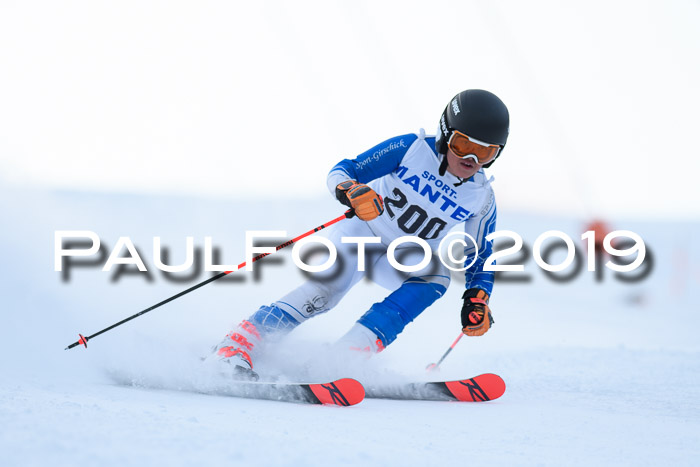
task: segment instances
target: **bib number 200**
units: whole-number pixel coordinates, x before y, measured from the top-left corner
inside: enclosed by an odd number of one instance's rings
[[[437,217],[429,218],[428,213],[420,206],[413,204],[407,207],[408,201],[406,195],[397,188],[393,188],[393,197],[386,197],[384,200],[386,210],[391,219],[395,218],[397,214],[400,214],[397,220],[397,224],[402,231],[409,235],[415,235],[424,240],[436,239],[447,224],[445,221]],[[396,214],[392,208],[397,209]]]

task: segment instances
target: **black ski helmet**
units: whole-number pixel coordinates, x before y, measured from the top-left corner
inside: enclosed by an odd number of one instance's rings
[[[502,152],[507,140],[509,131],[509,113],[507,107],[497,96],[490,92],[478,89],[470,89],[457,94],[447,105],[441,116],[435,143],[435,147],[437,152],[446,156],[447,150],[447,143],[453,131],[457,130],[467,135],[487,143],[500,145],[501,149],[495,159],[484,165],[489,168]],[[442,176],[447,166],[447,160],[445,156],[439,170]]]

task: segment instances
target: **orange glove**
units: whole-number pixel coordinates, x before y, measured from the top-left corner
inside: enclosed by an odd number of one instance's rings
[[[464,302],[461,313],[462,329],[463,333],[469,336],[481,336],[489,330],[491,325],[494,322],[489,308],[487,304],[489,297],[483,290],[475,288],[466,290],[463,296]]]
[[[368,186],[364,184],[360,184],[353,180],[348,180],[337,185],[336,190],[336,198],[343,204],[352,208],[357,216],[364,221],[369,221],[374,219],[383,213],[384,209],[382,197]]]

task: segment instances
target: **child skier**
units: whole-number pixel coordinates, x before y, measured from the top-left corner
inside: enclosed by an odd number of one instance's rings
[[[449,230],[460,222],[478,245],[468,245],[465,251],[465,262],[476,256],[474,264],[466,270],[466,287],[461,308],[462,331],[469,336],[479,336],[488,331],[492,322],[488,301],[492,292],[494,273],[483,269],[484,262],[492,251],[492,244],[484,238],[494,231],[496,222],[496,203],[489,179],[484,172],[503,151],[509,133],[509,113],[502,101],[489,91],[471,89],[457,94],[448,104],[442,114],[436,136],[427,136],[422,132],[394,137],[349,160],[342,160],[332,168],[327,178],[328,189],[338,201],[354,210],[356,216],[333,226],[329,238],[337,248],[343,264],[324,279],[313,278],[273,303],[261,307],[229,333],[209,357],[235,377],[257,379],[254,364],[256,357],[265,345],[312,317],[331,310],[366,273],[358,264],[357,243],[340,241],[344,237],[381,237],[381,243],[372,245],[372,280],[392,291],[383,301],[373,304],[338,343],[341,347],[372,353],[380,352],[393,342],[408,324],[445,293],[450,281],[449,270],[435,259],[418,271],[400,274],[390,265],[386,250],[393,239],[411,234],[425,240],[434,250]]]

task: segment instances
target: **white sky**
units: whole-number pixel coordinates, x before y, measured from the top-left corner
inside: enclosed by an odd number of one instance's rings
[[[341,158],[353,156],[389,137],[423,128],[433,134],[441,111],[452,96],[465,88],[485,88],[501,96],[511,111],[511,135],[505,152],[491,170],[500,207],[585,216],[700,219],[699,157],[694,139],[700,122],[700,2],[624,2],[412,1],[282,2],[178,1],[0,1],[0,6],[0,179],[7,183],[86,190],[180,193],[237,198],[245,196],[325,196],[325,173]]]

